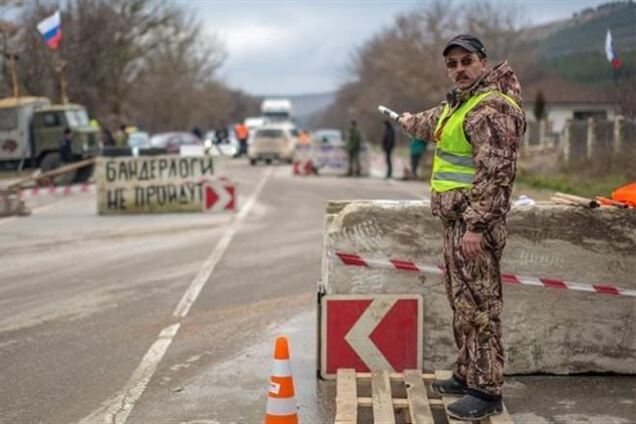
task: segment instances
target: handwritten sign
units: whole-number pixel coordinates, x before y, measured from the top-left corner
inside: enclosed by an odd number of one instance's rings
[[[157,213],[172,212],[199,212],[203,211],[205,181],[212,178],[214,169],[212,158],[207,156],[193,157],[167,155],[163,156],[100,158],[96,165],[97,197],[97,207],[99,215]]]

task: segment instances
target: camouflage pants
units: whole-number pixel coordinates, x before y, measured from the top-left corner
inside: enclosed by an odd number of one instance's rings
[[[484,234],[484,247],[478,257],[469,260],[464,257],[461,247],[466,228],[464,221],[460,219],[453,221],[444,221],[444,259],[447,272],[444,277],[448,298],[454,315],[453,326],[458,355],[454,369],[454,374],[471,388],[490,395],[500,395],[503,383],[504,357],[500,316],[502,309],[502,291],[500,275],[500,259],[507,235],[506,224],[502,222]]]

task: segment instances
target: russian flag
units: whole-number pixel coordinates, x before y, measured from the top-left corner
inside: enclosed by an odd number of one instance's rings
[[[612,65],[615,70],[620,68],[622,61],[616,55],[613,48],[612,43],[612,36],[609,28],[606,35],[605,46],[605,50],[607,59]]]
[[[49,47],[54,50],[58,49],[60,42],[62,38],[61,25],[61,15],[59,10],[52,15],[46,18],[40,22],[37,26],[37,28],[40,33]]]

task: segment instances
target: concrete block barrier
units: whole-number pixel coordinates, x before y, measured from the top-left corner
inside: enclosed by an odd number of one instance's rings
[[[24,203],[20,198],[19,193],[14,191],[4,190],[0,190],[0,217],[14,216],[19,215],[27,215],[31,212],[25,207]]]
[[[325,221],[322,278],[321,283],[326,294],[420,294],[423,298],[423,363],[425,369],[446,369],[454,362],[455,348],[451,325],[451,312],[439,274],[425,274],[396,269],[347,266],[335,256],[335,252],[346,252],[380,260],[393,258],[436,266],[442,264],[442,243],[441,224],[430,212],[430,204],[418,201],[340,201],[328,203]],[[506,350],[506,373],[553,373],[610,372],[636,374],[636,297],[618,295],[612,290],[585,291],[559,290],[557,284],[538,285],[504,284],[504,342]],[[509,238],[502,260],[502,272],[592,285],[613,286],[633,291],[636,287],[636,215],[633,210],[611,208],[594,210],[538,203],[534,206],[514,209],[509,215]]]

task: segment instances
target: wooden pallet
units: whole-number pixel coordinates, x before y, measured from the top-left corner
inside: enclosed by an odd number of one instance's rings
[[[339,369],[337,373],[337,387],[335,424],[352,424],[358,422],[358,408],[373,408],[373,423],[392,424],[396,422],[396,413],[399,421],[416,424],[465,424],[466,422],[456,420],[449,417],[446,409],[447,405],[455,401],[458,397],[452,396],[441,396],[426,388],[433,380],[450,378],[451,371],[437,371],[433,373],[423,373],[418,370],[406,370],[402,373],[391,373],[387,371],[374,371],[370,373],[357,373],[352,369]],[[512,420],[505,407],[502,414],[483,419],[480,424],[513,424]],[[392,396],[391,382],[405,385],[406,399]],[[371,397],[358,397],[358,388],[368,387],[370,382],[371,388]],[[432,410],[439,410],[439,414],[434,414]]]

